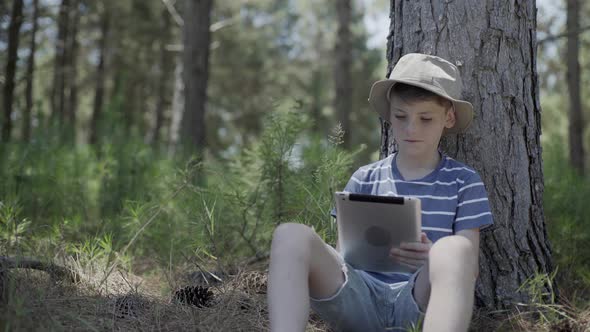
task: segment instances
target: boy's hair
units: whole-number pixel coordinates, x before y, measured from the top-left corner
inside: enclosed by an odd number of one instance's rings
[[[419,101],[423,101],[428,100],[437,102],[441,106],[445,107],[446,111],[452,108],[452,104],[449,100],[438,95],[432,92],[422,88],[416,86],[403,83],[400,82],[393,85],[390,91],[390,98],[395,95],[400,98],[404,101],[408,103]]]

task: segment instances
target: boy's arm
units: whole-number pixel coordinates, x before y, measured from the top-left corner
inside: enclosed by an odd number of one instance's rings
[[[468,239],[472,244],[475,249],[473,252],[475,256],[476,262],[478,262],[479,256],[480,231],[479,228],[474,228],[472,229],[467,229],[456,232],[456,235],[462,236]],[[477,276],[479,273],[479,268],[477,268]]]
[[[472,243],[474,247],[479,249],[480,236],[480,232],[479,228],[472,228],[474,229],[469,229],[461,230],[456,232],[456,235],[460,235],[466,237]]]

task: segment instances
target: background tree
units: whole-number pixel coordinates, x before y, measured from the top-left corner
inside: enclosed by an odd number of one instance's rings
[[[63,124],[66,98],[66,88],[68,83],[66,77],[67,56],[67,46],[71,6],[71,0],[62,0],[59,7],[59,14],[57,22],[58,29],[57,32],[57,38],[55,46],[55,54],[53,78],[52,91],[52,117],[57,120],[60,125]]]
[[[580,10],[580,2],[577,0],[567,0],[567,22],[566,26],[568,34],[567,37],[567,77],[569,100],[569,147],[570,163],[580,174],[584,173],[585,158],[583,143],[583,135],[584,125],[580,91],[580,79],[579,46],[580,42],[579,33],[580,26],[579,22]]]
[[[39,8],[39,0],[33,0],[32,26],[28,60],[27,62],[26,89],[25,95],[26,101],[25,109],[23,111],[23,116],[22,135],[25,142],[29,141],[31,137],[31,115],[33,107],[33,87],[35,63],[36,46],[37,48],[36,38],[38,26]]]
[[[209,73],[209,54],[211,34],[210,30],[211,20],[211,13],[213,6],[213,0],[187,0],[184,12],[184,48],[183,52],[184,86],[185,105],[183,119],[183,135],[192,150],[196,151],[202,155],[206,146],[206,131],[205,116],[207,97],[207,88]]]
[[[108,51],[107,44],[110,28],[110,13],[109,8],[105,5],[100,21],[100,28],[99,56],[98,65],[96,69],[96,73],[94,101],[92,115],[90,125],[89,141],[92,145],[98,143],[99,137],[99,133],[103,109],[105,85],[105,78],[106,74],[105,71],[107,52]]]
[[[77,107],[78,101],[78,63],[80,18],[81,15],[80,10],[81,5],[80,0],[71,0],[71,7],[68,12],[70,25],[69,27],[70,31],[67,33],[66,50],[67,48],[66,67],[66,71],[64,76],[67,82],[66,100],[64,105],[65,121],[67,125],[67,130],[70,140],[75,140]]]
[[[12,128],[12,113],[14,94],[16,70],[17,69],[18,49],[20,36],[19,35],[21,26],[23,19],[23,0],[14,0],[13,3],[12,12],[8,34],[8,52],[6,63],[5,79],[3,93],[4,100],[3,104],[4,108],[4,119],[2,129],[2,141],[6,142],[10,141]]]
[[[351,24],[352,4],[350,0],[336,0],[335,3],[338,20],[338,28],[335,49],[334,77],[335,87],[334,106],[337,118],[345,133],[343,143],[344,148],[350,148],[350,136],[351,132],[350,115],[352,108],[352,84],[351,80],[352,60],[351,34],[350,29]]]
[[[503,308],[527,300],[526,293],[518,290],[524,281],[538,273],[552,272],[551,252],[545,227],[542,201],[543,187],[543,176],[540,141],[540,111],[536,65],[536,1],[529,0],[518,3],[499,2],[491,0],[475,2],[469,1],[412,1],[394,0],[392,4],[390,33],[387,50],[388,74],[403,53],[418,52],[439,55],[455,63],[461,71],[465,98],[473,104],[476,112],[475,120],[467,133],[446,139],[442,147],[450,155],[472,166],[480,173],[488,191],[495,223],[492,229],[482,233],[479,281],[476,288],[476,302],[480,307]],[[382,158],[392,152],[391,132],[383,125]]]
[[[310,134],[325,138],[340,120],[336,106],[336,93],[335,70],[348,71],[350,94],[348,117],[352,127],[344,136],[349,140],[351,148],[365,145],[371,148],[358,153],[358,163],[367,162],[378,158],[377,149],[379,142],[379,124],[367,102],[368,92],[373,82],[379,78],[378,68],[382,67],[384,61],[382,51],[377,48],[369,48],[367,40],[371,38],[364,21],[369,8],[362,2],[351,2],[349,22],[349,56],[351,60],[347,68],[336,66],[336,61],[342,54],[336,53],[334,47],[338,40],[338,14],[334,7],[311,1],[301,1],[296,8],[296,20],[292,34],[299,37],[293,48],[298,51],[296,59],[292,63],[300,69],[291,74],[297,88],[289,87],[289,95],[297,96],[314,121],[314,127]],[[381,11],[389,5],[385,3],[380,7],[375,7],[374,11]],[[289,74],[289,64],[287,64],[284,73]],[[335,0],[331,4],[336,5]]]
[[[168,138],[169,140],[168,149],[168,153],[171,157],[175,153],[180,137],[180,128],[184,107],[184,93],[183,70],[183,63],[179,56],[175,56],[174,83],[174,91],[172,96],[171,115]]]
[[[295,33],[295,24],[299,21],[296,9],[290,6],[282,6],[270,1],[253,1],[248,3],[228,2],[216,2],[212,22],[210,77],[208,87],[208,104],[209,110],[206,115],[207,130],[207,144],[209,152],[215,155],[229,155],[249,144],[259,136],[262,129],[262,117],[284,99],[298,100],[303,103],[301,89],[302,81],[296,72],[306,72],[300,66],[299,51],[293,47],[293,39],[286,37]],[[238,70],[241,75],[235,75]]]
[[[170,14],[167,9],[162,9],[162,24],[160,34],[159,49],[160,47],[160,63],[159,67],[160,71],[160,78],[158,81],[158,99],[155,111],[156,111],[154,129],[153,127],[152,141],[155,145],[159,142],[164,124],[166,107],[170,105],[171,101],[171,80],[174,74],[174,65],[175,55],[167,49],[167,46],[173,42],[172,38],[172,19]]]

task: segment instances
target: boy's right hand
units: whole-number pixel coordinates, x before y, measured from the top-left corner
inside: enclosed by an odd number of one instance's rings
[[[421,237],[421,242],[407,242],[403,243],[398,247],[393,247],[390,252],[390,257],[396,261],[409,267],[415,272],[428,261],[429,251],[433,244],[431,240],[427,237],[426,233],[422,232]]]

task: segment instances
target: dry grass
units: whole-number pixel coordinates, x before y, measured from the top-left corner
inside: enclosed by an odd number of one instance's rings
[[[266,275],[263,264],[255,270],[241,270],[231,277],[226,278],[226,282],[209,285],[215,297],[208,307],[199,308],[170,301],[175,288],[196,283],[193,273],[191,280],[190,268],[179,268],[174,271],[161,271],[141,277],[118,269],[107,275],[109,269],[85,268],[71,264],[82,275],[82,280],[76,284],[53,280],[44,272],[29,270],[11,270],[9,276],[5,281],[6,291],[0,311],[0,328],[12,331],[154,331],[268,331],[266,297]],[[471,331],[590,331],[590,312],[589,308],[577,309],[564,301],[559,305],[524,306],[512,313],[490,313],[476,312],[472,324]],[[312,315],[307,331],[328,331],[327,327],[317,316]]]
[[[210,287],[214,294],[214,299],[208,307],[200,308],[171,301],[174,287],[169,284],[172,279],[174,284],[182,285],[188,274],[176,271],[174,279],[164,273],[152,274],[146,279],[132,274],[117,270],[105,276],[109,269],[86,268],[82,270],[74,265],[83,278],[76,285],[66,281],[54,281],[44,272],[24,269],[11,271],[5,281],[6,291],[0,311],[0,329],[14,331],[154,331],[264,331],[269,329],[268,325],[266,299],[266,273],[251,271],[241,271],[226,282]],[[325,325],[314,316],[307,331],[326,331]]]
[[[578,332],[585,332],[590,331],[590,309],[587,303],[578,307],[568,302],[566,298],[561,298],[560,303],[551,305],[545,304],[517,305],[512,311],[500,312],[487,312],[475,311],[470,330],[471,331],[491,331],[495,332],[514,331]]]

